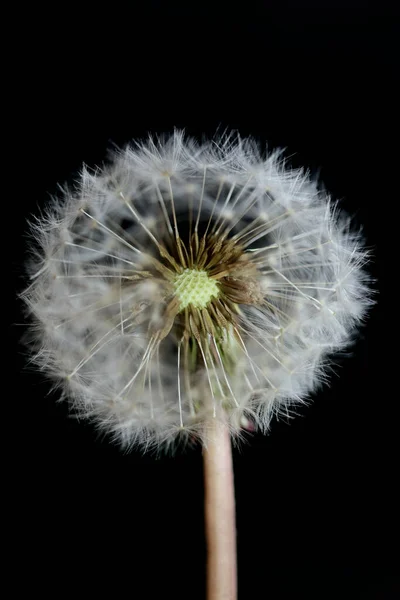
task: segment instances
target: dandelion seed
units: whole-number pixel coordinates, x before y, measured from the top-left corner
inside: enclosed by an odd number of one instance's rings
[[[323,379],[330,354],[347,346],[371,302],[365,265],[367,258],[358,233],[350,233],[347,219],[303,170],[288,170],[279,152],[262,157],[253,141],[236,139],[231,135],[199,145],[176,131],[172,136],[130,146],[114,155],[108,166],[92,175],[84,169],[78,188],[67,192],[62,200],[54,200],[44,218],[33,225],[38,260],[30,265],[30,287],[23,293],[34,323],[32,341],[36,363],[60,383],[75,410],[112,434],[123,446],[164,447],[183,437],[207,442],[210,422],[225,424],[232,436],[239,435],[243,422],[267,431],[273,415],[290,414],[292,405],[307,399]]]

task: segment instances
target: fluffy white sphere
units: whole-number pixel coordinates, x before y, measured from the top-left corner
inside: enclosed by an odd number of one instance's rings
[[[124,445],[158,446],[176,440],[180,436],[205,439],[211,418],[228,423],[234,436],[248,420],[266,430],[273,414],[289,414],[292,405],[305,400],[323,379],[330,354],[348,345],[371,300],[364,266],[367,256],[358,234],[351,231],[348,220],[303,170],[287,170],[279,152],[263,157],[254,141],[227,136],[200,145],[177,131],[170,137],[135,144],[114,155],[108,166],[93,173],[83,169],[78,186],[50,204],[46,214],[33,224],[36,257],[30,266],[31,283],[24,295],[33,320],[31,344],[35,362],[58,382],[74,410],[111,432]]]

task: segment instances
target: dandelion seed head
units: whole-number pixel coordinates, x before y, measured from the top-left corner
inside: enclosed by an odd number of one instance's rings
[[[108,165],[93,172],[83,168],[78,185],[50,203],[47,213],[32,223],[33,257],[29,267],[31,281],[23,295],[32,319],[30,343],[35,363],[57,383],[76,413],[95,422],[124,446],[165,447],[181,439],[206,441],[209,422],[214,418],[227,424],[235,437],[243,428],[267,430],[274,415],[292,416],[296,405],[305,402],[326,377],[331,354],[345,348],[353,339],[357,327],[371,304],[368,275],[364,267],[368,258],[359,233],[352,231],[348,219],[305,171],[289,169],[279,152],[263,155],[255,142],[228,135],[200,144],[176,131],[172,136],[139,142],[115,153]]]

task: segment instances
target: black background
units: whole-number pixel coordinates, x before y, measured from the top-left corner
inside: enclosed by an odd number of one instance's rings
[[[11,100],[11,111],[3,114],[3,128],[12,127],[11,167],[2,177],[11,182],[10,205],[16,234],[4,236],[13,244],[9,257],[17,291],[24,287],[23,264],[26,248],[26,219],[57,192],[57,185],[73,178],[83,163],[100,165],[112,144],[122,145],[132,139],[181,127],[194,136],[211,135],[219,128],[233,128],[272,146],[286,147],[293,165],[304,164],[319,174],[328,189],[362,225],[374,256],[369,268],[377,281],[377,302],[349,359],[339,360],[338,375],[292,422],[274,422],[269,436],[254,435],[234,456],[237,500],[239,599],[355,598],[395,599],[398,524],[398,414],[396,348],[399,306],[395,299],[399,263],[396,258],[398,187],[398,14],[381,4],[333,2],[285,2],[275,3],[204,4],[147,2],[146,7],[105,5],[86,12],[71,5],[25,9],[10,25],[13,53],[7,97]],[[13,290],[12,313],[15,373],[4,399],[13,409],[13,417],[2,426],[10,436],[5,458],[11,473],[12,518],[5,514],[5,525],[12,529],[10,554],[14,592],[47,597],[108,595],[113,598],[205,598],[205,556],[201,449],[197,448],[171,458],[124,454],[90,427],[69,417],[67,407],[57,403],[48,383],[28,368],[19,341],[23,318]]]

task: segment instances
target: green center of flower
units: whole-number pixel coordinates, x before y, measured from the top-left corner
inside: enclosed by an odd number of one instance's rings
[[[175,288],[175,292],[180,302],[180,310],[184,309],[189,305],[199,309],[205,308],[213,297],[218,297],[220,292],[218,282],[214,279],[210,278],[206,271],[193,269],[185,269],[183,272],[176,276],[174,284]]]

